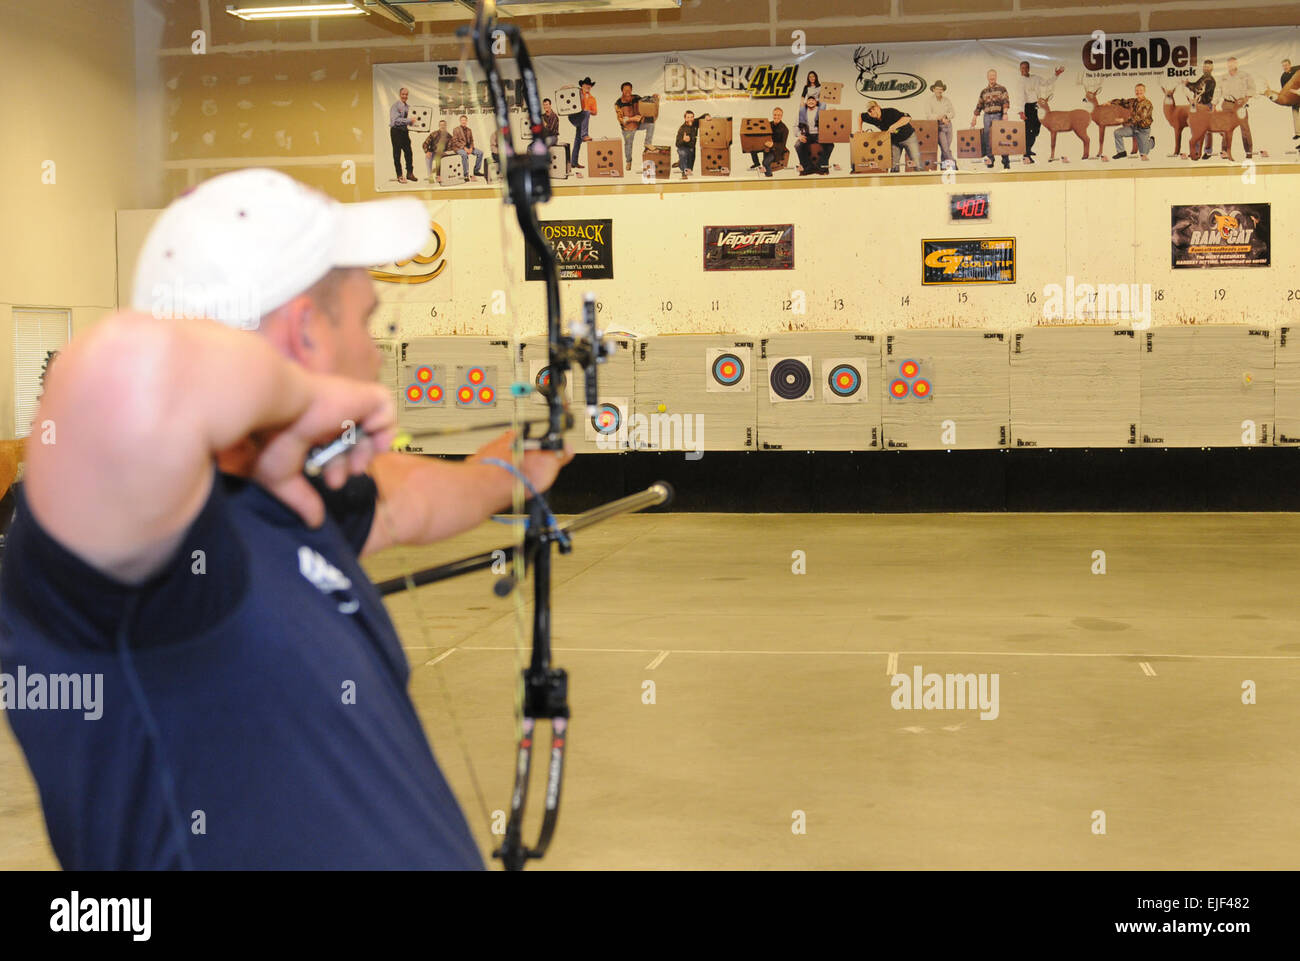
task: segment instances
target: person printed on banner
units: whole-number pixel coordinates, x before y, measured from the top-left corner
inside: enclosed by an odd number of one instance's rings
[[[1213,61],[1208,59],[1203,62],[1203,74],[1194,82],[1182,81],[1192,98],[1193,109],[1202,106],[1213,109],[1216,86],[1216,81],[1213,75]],[[1212,133],[1207,129],[1199,146],[1189,145],[1189,154],[1195,156],[1199,149],[1199,159],[1205,160],[1210,159],[1210,152],[1212,145]]]
[[[643,98],[633,92],[633,85],[629,82],[624,82],[621,86],[621,96],[615,103],[615,110],[620,124],[625,150],[626,169],[631,171],[635,136],[638,130],[644,131],[645,135],[643,150],[653,146],[654,118],[640,116],[639,105],[643,99],[650,103],[653,98]]]
[[[890,134],[893,159],[891,172],[899,172],[902,168],[902,158],[904,151],[910,159],[914,169],[921,170],[919,138],[911,124],[911,117],[896,108],[883,108],[875,101],[869,101],[866,111],[860,115],[861,128],[864,132],[869,125]]]
[[[1253,155],[1253,139],[1249,124],[1248,103],[1250,98],[1257,95],[1256,85],[1252,77],[1239,71],[1237,57],[1230,57],[1227,61],[1228,74],[1218,83],[1217,92],[1221,97],[1220,109],[1227,110],[1239,115],[1241,133],[1246,157],[1250,159]],[[1229,144],[1224,142],[1222,155],[1226,160]]]
[[[452,152],[451,135],[447,128],[446,120],[440,120],[437,131],[431,132],[422,145],[422,150],[425,156],[429,182],[435,182],[440,180],[441,162],[444,156]]]
[[[413,171],[413,155],[410,142],[409,125],[408,88],[402,87],[399,91],[399,99],[390,106],[390,139],[392,147],[393,160],[398,182],[416,181]],[[404,178],[402,171],[402,161],[404,157],[407,172]]]
[[[823,144],[819,139],[819,116],[823,106],[814,95],[809,95],[800,109],[798,117],[798,126],[799,134],[796,149],[800,162],[799,167],[799,176],[818,174],[824,175],[829,173],[829,160],[834,144],[829,142]]]
[[[946,84],[941,80],[937,80],[929,87],[934,94],[934,98],[926,103],[926,119],[938,121],[938,143],[941,169],[955,169],[956,165],[952,152],[952,124],[955,118],[955,106],[946,96]]]
[[[806,80],[800,96],[801,102],[805,102],[810,95],[820,101],[820,94],[821,86],[818,74],[815,71],[809,70],[806,76]]]
[[[1019,115],[1026,124],[1026,143],[1025,162],[1034,163],[1033,146],[1041,129],[1041,124],[1038,113],[1038,101],[1048,99],[1053,93],[1056,80],[1065,70],[1064,66],[1057,66],[1054,76],[1046,78],[1033,75],[1029,61],[1021,61],[1019,65],[1019,74],[1017,86],[1018,93],[1016,101],[1021,104]]]
[[[706,113],[696,118],[692,111],[687,110],[684,115],[684,121],[677,131],[675,142],[678,154],[678,165],[682,179],[686,179],[693,170],[698,140],[698,128],[700,121],[708,119],[710,115]]]
[[[548,98],[543,100],[542,105],[543,110],[542,115],[543,135],[544,143],[548,148],[557,144],[559,139],[559,118],[553,108],[552,101]],[[494,150],[494,160],[496,159]]]
[[[761,156],[758,151],[751,152],[752,170],[763,169],[766,177],[773,177],[772,169],[775,163],[779,162],[784,164],[788,155],[787,141],[789,132],[788,128],[783,122],[783,109],[774,107],[771,120],[772,135],[765,143],[765,148]]]
[[[590,141],[589,130],[590,118],[598,113],[597,101],[591,91],[595,82],[587,75],[579,81],[581,110],[568,115],[568,119],[575,129],[574,141],[570,159],[572,167],[580,169],[585,166],[579,162],[581,143]]]
[[[1287,85],[1300,70],[1300,66],[1293,66],[1289,59],[1282,61],[1282,72],[1280,80],[1279,92],[1286,89]],[[1295,133],[1293,140],[1300,141],[1300,103],[1290,107],[1292,113],[1293,127]]]
[[[1154,143],[1151,128],[1153,117],[1153,104],[1146,97],[1146,85],[1138,83],[1135,87],[1135,94],[1134,98],[1112,99],[1110,103],[1124,108],[1130,112],[1130,120],[1128,124],[1119,127],[1113,132],[1117,152],[1113,159],[1124,159],[1127,155],[1122,141],[1129,136],[1135,137],[1139,154],[1142,161],[1148,161],[1150,151]]]
[[[473,177],[479,177],[483,175],[483,152],[475,148],[473,134],[468,125],[468,119],[466,115],[460,115],[459,124],[452,133],[452,150],[461,157],[463,165],[465,178],[467,182],[471,180],[469,161],[470,154],[474,157],[475,163]]]
[[[988,168],[994,165],[991,143],[991,126],[1010,112],[1011,104],[1007,88],[997,83],[997,70],[989,69],[986,74],[987,85],[980,93],[971,122],[972,127],[977,125],[980,114],[984,117],[981,139],[981,146],[984,162]],[[1009,157],[1005,153],[1002,157],[1003,169],[1010,169]]]

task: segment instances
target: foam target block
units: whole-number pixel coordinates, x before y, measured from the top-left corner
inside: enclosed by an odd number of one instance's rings
[[[699,137],[699,143],[702,148],[715,147],[729,147],[733,140],[733,126],[731,117],[710,117],[700,121],[698,125]]]
[[[938,120],[923,120],[913,119],[911,125],[915,129],[920,150],[923,155],[928,152],[933,152],[937,154],[939,148],[938,135]]]
[[[655,179],[662,180],[671,178],[672,153],[668,146],[648,147],[643,150],[642,157],[642,166],[643,172],[647,172],[653,167]]]
[[[623,422],[621,429],[610,432],[598,430],[587,407],[585,373],[579,368],[571,368],[566,377],[566,398],[575,421],[573,426],[566,434],[566,441],[577,453],[609,453],[627,449],[629,442],[628,429],[636,423],[632,401],[635,391],[634,353],[637,339],[629,335],[606,337],[611,355],[599,366],[597,376],[598,404],[615,403],[623,406],[620,416]],[[545,337],[538,335],[525,338],[515,348],[515,381],[536,385],[549,370],[548,344]],[[546,403],[541,394],[535,390],[526,408],[534,415],[540,413]]]
[[[562,116],[574,113],[581,112],[581,92],[579,87],[572,85],[558,87],[555,93],[554,102],[554,110]]]
[[[587,144],[588,154],[588,176],[597,177],[622,178],[624,173],[623,144],[621,139],[594,139]]]
[[[637,103],[638,114],[642,117],[653,121],[657,119],[659,115],[659,106],[658,95],[652,95],[649,97],[644,97]]]
[[[703,147],[701,153],[701,170],[704,175],[713,176],[729,176],[731,171],[730,146],[725,147]]]
[[[461,158],[457,155],[449,155],[442,159],[439,169],[439,183],[443,186],[452,186],[465,183],[464,164]]]
[[[397,357],[401,401],[398,407],[398,427],[414,434],[424,430],[473,427],[508,419],[511,406],[508,388],[513,377],[514,367],[509,341],[473,336],[443,336],[412,339],[399,343]],[[416,438],[409,449],[417,453],[444,454],[469,454],[478,449],[486,439],[480,434],[468,433],[442,437]],[[420,385],[426,392],[421,401],[414,402],[406,396],[407,388]],[[434,384],[442,389],[442,400],[430,399],[427,392]],[[422,381],[417,373],[426,367],[431,375]],[[469,388],[470,396],[462,401],[460,397],[461,388]]]
[[[846,331],[819,331],[775,334],[760,340],[758,376],[764,389],[757,392],[758,445],[760,450],[881,450],[881,335]],[[798,367],[803,364],[809,368],[811,401],[778,399],[772,394],[789,393],[804,384]],[[791,384],[789,374],[799,375]],[[779,390],[773,390],[774,377]],[[794,360],[796,365],[783,362]]]
[[[753,365],[757,354],[753,341],[730,335],[691,335],[652,336],[639,341],[636,346],[636,367],[633,422],[629,431],[629,443],[632,448],[694,451],[755,450],[757,378]]]
[[[569,150],[569,144],[559,144],[549,147],[550,167],[550,175],[552,179],[567,179],[570,173]]]
[[[820,95],[820,102],[827,104],[840,104],[841,102],[844,84],[839,82],[826,82],[821,84]]]
[[[957,146],[957,157],[964,159],[974,159],[982,157],[981,138],[982,129],[976,128],[958,130],[956,134]]]
[[[395,340],[377,337],[373,339],[376,347],[380,352],[382,360],[379,373],[377,378],[380,383],[394,390],[398,389],[398,364],[397,360],[399,343]]]
[[[867,131],[853,134],[850,144],[850,160],[853,173],[879,173],[888,172],[892,165],[892,148],[889,134],[882,131]]]
[[[1277,329],[1275,341],[1275,445],[1300,446],[1300,328],[1284,326]]]
[[[757,118],[752,117],[742,119],[740,128],[741,150],[747,153],[766,151],[766,145],[772,138],[772,132],[771,121],[765,118]]]
[[[886,449],[986,449],[1007,447],[1009,439],[1009,360],[1006,334],[977,330],[902,330],[884,335],[882,432]]]
[[[852,111],[845,109],[825,109],[820,112],[818,119],[819,131],[819,140],[828,143],[850,143],[852,123]]]
[[[429,133],[432,128],[433,107],[426,105],[409,105],[408,110],[408,130],[413,133]]]
[[[1026,125],[1024,121],[999,120],[992,123],[990,127],[990,148],[992,153],[997,156],[1008,155],[1020,155],[1025,152],[1026,132]]]
[[[1131,327],[1097,327],[1034,327],[1013,331],[1010,336],[1010,397],[1011,447],[1122,447],[1138,445],[1140,409],[1140,372],[1139,337]]]
[[[1141,402],[1140,429],[1142,445],[1170,447],[1272,445],[1274,438],[1274,341],[1273,330],[1240,326],[1193,326],[1188,325],[1136,332],[1141,339]]]

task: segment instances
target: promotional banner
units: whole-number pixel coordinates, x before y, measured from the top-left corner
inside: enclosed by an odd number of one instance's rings
[[[542,234],[550,244],[555,254],[561,280],[598,280],[613,279],[612,219],[590,220],[541,221]],[[530,246],[525,249],[525,280],[545,280],[541,260]]]
[[[963,238],[959,239],[922,239],[922,285],[1016,283],[1015,238]]]
[[[1266,203],[1249,204],[1186,205],[1171,207],[1172,268],[1269,267],[1271,262],[1270,239],[1270,205]]]
[[[787,224],[760,226],[704,226],[704,267],[705,271],[720,270],[775,270],[794,269],[794,225]]]
[[[1025,171],[1043,164],[1187,168],[1197,163],[1300,163],[1300,107],[1278,105],[1269,96],[1297,78],[1291,67],[1300,60],[1300,28],[1286,27],[944,42],[875,44],[867,30],[840,46],[740,48],[637,55],[540,56],[534,63],[545,104],[545,136],[551,143],[568,145],[573,177],[659,179],[698,176],[759,181],[815,176],[851,177],[855,168],[865,173],[940,169]],[[434,189],[447,161],[448,183],[488,186],[488,158],[496,152],[487,87],[473,63],[424,62],[373,66],[376,189]],[[525,136],[522,83],[508,78],[504,87],[518,140]],[[904,118],[912,120],[889,136],[880,132]],[[659,147],[648,167],[645,150]]]

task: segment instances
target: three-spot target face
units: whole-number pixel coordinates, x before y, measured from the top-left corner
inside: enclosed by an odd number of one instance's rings
[[[931,385],[926,379],[916,379],[912,385],[912,393],[919,398],[923,398],[929,395],[931,390]]]
[[[426,395],[429,402],[434,403],[440,403],[443,399],[443,390],[439,385],[433,384],[426,389]]]
[[[910,396],[919,399],[925,399],[931,397],[933,389],[932,384],[927,378],[921,376],[922,365],[920,361],[910,359],[901,361],[898,368],[898,376],[890,382],[889,387],[890,396],[894,399],[904,399]]]
[[[596,412],[591,419],[591,425],[597,433],[604,435],[610,435],[618,432],[622,424],[622,415],[617,405],[608,403],[599,404]]]
[[[890,392],[893,397],[898,398],[903,398],[907,396],[910,389],[907,381],[900,379],[896,379],[890,383]]]
[[[845,398],[854,396],[861,389],[862,380],[860,372],[855,366],[845,363],[840,363],[833,366],[828,374],[827,383],[828,388],[836,397]]]
[[[716,357],[713,362],[711,368],[713,379],[718,383],[727,387],[735,386],[744,378],[745,369],[743,361],[735,353],[723,353]]]
[[[899,373],[901,377],[910,379],[915,377],[919,374],[920,368],[919,363],[913,360],[905,360],[900,364]]]
[[[457,400],[458,404],[465,405],[472,404],[475,396],[474,389],[467,385],[462,385],[457,392]]]
[[[808,361],[801,358],[786,357],[774,360],[769,372],[769,383],[773,396],[772,400],[800,400],[810,396],[812,376]]]
[[[486,377],[484,370],[480,367],[471,367],[467,373],[467,378],[469,383],[476,386],[483,383]]]
[[[438,368],[430,365],[420,365],[403,369],[409,385],[404,390],[405,401],[409,405],[416,405],[424,403],[440,403],[443,398],[443,390],[439,383],[441,379]]]
[[[406,391],[406,397],[409,402],[414,403],[419,403],[423,398],[424,394],[424,390],[422,386],[418,384],[411,384]]]

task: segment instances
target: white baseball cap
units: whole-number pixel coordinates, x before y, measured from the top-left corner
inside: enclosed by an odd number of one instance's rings
[[[421,200],[410,198],[342,204],[280,172],[268,169],[246,169],[211,178],[177,199],[165,209],[147,236],[137,264],[132,295],[132,308],[162,317],[207,317],[237,328],[256,329],[261,317],[309,288],[335,267],[370,267],[414,256],[429,241],[431,219]]]

